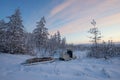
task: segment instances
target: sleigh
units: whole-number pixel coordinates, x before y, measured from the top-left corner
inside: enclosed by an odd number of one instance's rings
[[[51,57],[44,57],[42,58],[34,58],[28,59],[24,62],[20,64],[25,65],[34,65],[40,63],[49,63],[47,62],[51,63],[49,62],[54,62],[55,59]]]

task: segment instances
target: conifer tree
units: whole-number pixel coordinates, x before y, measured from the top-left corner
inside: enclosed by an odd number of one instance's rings
[[[93,45],[96,47],[97,47],[98,41],[101,40],[101,34],[97,27],[96,28],[96,23],[94,19],[93,20],[91,23],[93,26],[94,27],[89,29],[91,30],[87,31],[92,35],[89,37],[91,40],[92,43],[93,41]]]
[[[96,57],[100,57],[101,55],[101,53],[99,53],[99,47],[98,42],[101,38],[101,34],[97,27],[96,26],[96,22],[93,18],[93,21],[91,23],[93,26],[93,28],[89,28],[91,29],[87,32],[91,34],[91,36],[89,37],[91,40],[92,43],[93,41],[93,46],[92,44],[89,56]]]
[[[3,52],[7,52],[7,49],[6,44],[7,46],[6,42],[7,38],[6,34],[7,26],[7,22],[6,24],[4,20],[0,20],[0,51]]]
[[[48,34],[48,30],[45,26],[46,22],[44,17],[43,16],[39,22],[37,22],[37,25],[33,32],[35,43],[37,50],[38,48],[39,53],[42,53],[39,55],[43,55],[42,56],[46,53],[44,52],[47,45],[48,38],[49,32]]]
[[[25,33],[23,24],[22,23],[21,14],[19,9],[16,9],[14,14],[8,17],[10,20],[8,23],[8,28],[7,32],[8,40],[9,52],[12,53],[25,53],[25,34],[23,33]]]

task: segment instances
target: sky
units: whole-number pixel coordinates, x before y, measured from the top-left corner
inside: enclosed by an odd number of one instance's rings
[[[102,37],[101,41],[105,40],[103,41],[113,40],[113,42],[120,42],[120,0],[0,0],[0,19],[4,19],[7,23],[8,19],[5,17],[12,15],[17,8],[20,8],[22,18],[24,27],[26,31],[31,32],[36,28],[36,22],[40,21],[41,17],[45,16],[46,22],[46,27],[48,28],[49,32],[51,35],[58,31],[58,29],[61,33],[61,37],[66,37],[67,43],[79,44],[88,43],[89,43],[90,39],[88,38],[90,35],[88,32],[89,29],[93,27],[91,24],[92,19],[94,19],[96,21],[96,25],[101,32]]]

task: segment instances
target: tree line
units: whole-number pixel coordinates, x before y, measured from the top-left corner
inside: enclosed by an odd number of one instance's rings
[[[16,9],[13,15],[6,17],[10,20],[7,22],[3,21],[5,20],[0,20],[0,52],[14,54],[25,54],[36,55],[41,57],[46,56],[51,56],[57,52],[55,51],[59,51],[59,53],[65,52],[64,51],[68,48],[74,50],[89,50],[88,55],[89,57],[104,58],[116,56],[120,56],[120,47],[119,45],[115,45],[112,40],[108,40],[108,42],[103,41],[102,43],[99,43],[99,39],[100,41],[102,37],[101,34],[101,33],[96,25],[96,21],[93,19],[94,20],[90,23],[94,26],[93,27],[89,29],[88,33],[92,34],[91,35],[89,38],[92,43],[93,44],[88,46],[82,45],[80,45],[66,44],[66,37],[62,38],[60,32],[58,31],[52,35],[49,34],[48,29],[46,26],[45,28],[46,22],[44,15],[40,20],[41,21],[36,22],[36,28],[32,31],[34,32],[29,33],[26,31],[25,30],[24,25],[21,23],[23,22],[22,17],[20,11],[20,9]]]
[[[0,20],[0,52],[8,53],[13,54],[27,54],[43,56],[49,55],[53,55],[55,52],[55,50],[59,50],[63,51],[66,47],[66,40],[65,38],[61,38],[61,35],[59,31],[57,31],[54,35],[50,35],[48,32],[48,28],[45,27],[46,23],[45,17],[42,17],[39,22],[36,23],[36,27],[33,31],[32,33],[27,33],[29,32],[25,31],[24,25],[21,23],[23,22],[22,17],[20,11],[20,9],[16,9],[14,13],[15,14],[11,14],[13,15],[6,17],[10,20],[7,22],[3,21],[5,20]]]

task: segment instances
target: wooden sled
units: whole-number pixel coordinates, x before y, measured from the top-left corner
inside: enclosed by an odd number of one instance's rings
[[[54,62],[54,58],[48,57],[45,57],[41,58],[34,58],[28,59],[23,63],[20,64],[24,65],[35,65],[39,63],[47,63]]]

